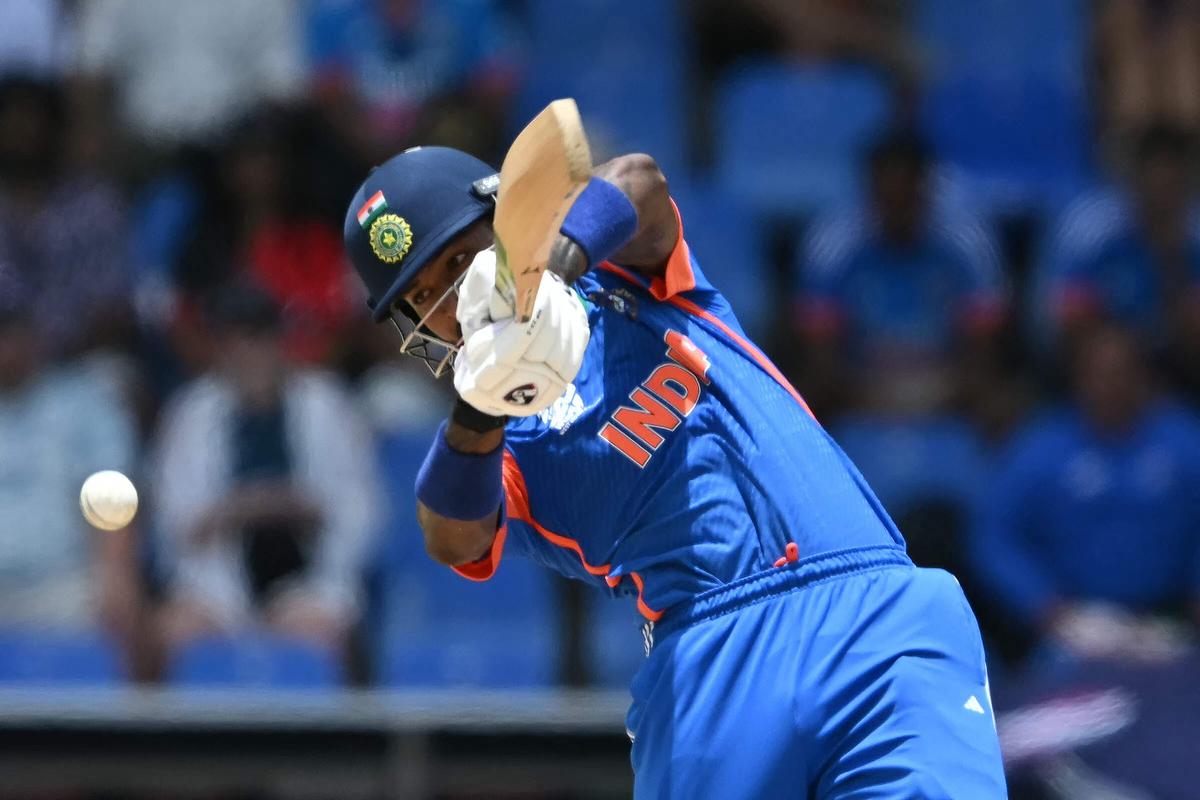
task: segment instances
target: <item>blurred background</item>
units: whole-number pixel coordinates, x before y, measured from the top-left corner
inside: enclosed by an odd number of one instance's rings
[[[1200,421],[1200,223],[1195,156],[1200,122],[1200,3],[1187,0],[163,0],[0,0],[0,798],[609,798],[630,794],[624,689],[643,654],[634,604],[601,588],[567,584],[514,557],[489,584],[469,584],[426,559],[413,515],[414,472],[452,397],[417,362],[397,356],[394,332],[367,324],[363,296],[344,264],[339,232],[348,197],[371,165],[412,144],[450,144],[497,163],[515,132],[551,98],[576,97],[597,159],[633,150],[653,154],[666,173],[696,259],[867,477],[906,535],[915,561],[955,572],[982,622],[1013,798],[1200,799],[1192,764],[1200,753]],[[143,506],[133,526],[112,535],[86,529],[76,499],[84,476],[119,468],[138,484]]]

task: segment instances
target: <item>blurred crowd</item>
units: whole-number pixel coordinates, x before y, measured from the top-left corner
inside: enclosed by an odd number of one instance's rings
[[[953,569],[971,596],[999,671],[1043,668],[1073,658],[1165,660],[1192,647],[1200,614],[1200,236],[1196,162],[1200,117],[1200,9],[1190,0],[747,0],[206,0],[9,0],[0,14],[0,637],[92,635],[112,647],[115,675],[141,680],[223,680],[219,648],[251,638],[283,647],[284,682],[495,683],[494,616],[545,662],[508,675],[515,684],[619,682],[625,673],[592,632],[613,629],[637,644],[631,607],[614,620],[600,592],[579,593],[520,573],[500,595],[471,608],[471,592],[425,567],[411,510],[414,467],[451,398],[419,365],[396,356],[394,333],[367,324],[363,294],[346,268],[338,234],[348,197],[371,165],[414,143],[454,145],[497,163],[519,125],[554,96],[577,97],[597,155],[649,151],[665,168],[696,258],[871,482],[902,527],[917,562]],[[96,469],[122,469],[142,489],[143,511],[130,529],[110,535],[85,530],[75,500],[83,478]]]

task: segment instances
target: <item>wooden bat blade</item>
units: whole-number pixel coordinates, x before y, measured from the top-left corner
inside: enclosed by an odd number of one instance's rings
[[[575,101],[568,98],[553,101],[529,123],[515,139],[502,164],[494,223],[497,257],[496,285],[503,290],[515,289],[517,317],[522,323],[530,317],[542,275],[547,265],[551,247],[568,211],[591,177],[591,155]]]

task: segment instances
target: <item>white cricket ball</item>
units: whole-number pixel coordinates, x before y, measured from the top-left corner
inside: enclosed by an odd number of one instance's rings
[[[117,530],[125,527],[131,522],[137,510],[138,500],[136,489],[130,480],[122,473],[112,470],[104,470],[93,474],[85,480],[80,493],[80,503],[83,515],[92,526],[104,530]]]

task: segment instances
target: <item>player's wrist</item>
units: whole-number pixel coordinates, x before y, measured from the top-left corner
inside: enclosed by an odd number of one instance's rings
[[[450,415],[450,422],[453,427],[458,428],[470,433],[481,434],[488,434],[498,431],[502,431],[508,420],[508,416],[497,416],[479,410],[460,397],[456,399]]]
[[[440,427],[418,473],[415,489],[417,497],[423,505],[440,516],[450,519],[468,521],[482,519],[498,510],[502,497],[501,468],[503,457],[503,434],[501,428],[489,434],[471,434],[470,442],[464,443],[472,449],[460,449],[452,439],[454,435],[454,425],[448,421]]]
[[[560,232],[579,246],[585,255],[588,269],[593,268],[618,252],[637,232],[638,221],[637,210],[627,196],[613,183],[597,177],[592,177],[587,186],[575,201],[563,222]]]

